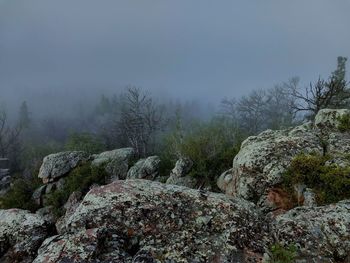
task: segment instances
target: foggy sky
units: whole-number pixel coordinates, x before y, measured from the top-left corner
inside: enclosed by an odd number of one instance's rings
[[[350,0],[295,0],[291,1],[275,0],[222,0],[218,1],[208,0],[124,0],[0,0],[0,100],[12,105],[12,101],[28,100],[37,106],[49,102],[52,107],[60,108],[67,101],[77,98],[82,100],[100,93],[117,91],[129,84],[139,86],[157,95],[216,103],[225,97],[241,96],[253,89],[270,87],[293,76],[300,76],[305,83],[315,79],[320,75],[326,77],[335,68],[337,55],[350,56]]]

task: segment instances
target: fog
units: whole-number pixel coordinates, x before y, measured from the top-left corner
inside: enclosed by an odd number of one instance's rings
[[[175,1],[153,0],[149,1],[81,0],[62,0],[58,1],[38,0],[0,0],[0,77],[1,101],[11,111],[15,111],[22,100],[27,100],[32,111],[40,113],[55,112],[59,113],[73,108],[73,104],[90,101],[104,93],[108,94],[117,93],[127,85],[134,85],[150,91],[156,97],[199,101],[204,104],[217,105],[223,97],[239,97],[254,89],[268,88],[293,76],[299,76],[304,84],[321,76],[327,76],[335,68],[337,55],[350,57],[350,37],[348,33],[350,1],[313,0],[279,1],[272,0],[256,1],[191,1],[179,0]]]

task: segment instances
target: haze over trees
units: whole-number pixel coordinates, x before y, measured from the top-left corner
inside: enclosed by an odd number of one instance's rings
[[[323,108],[338,108],[349,107],[350,99],[349,83],[346,79],[346,66],[347,58],[338,56],[336,69],[326,78],[320,78],[304,87],[300,85],[299,79],[295,77],[266,89],[257,89],[239,98],[226,98],[222,100],[220,107],[209,115],[203,115],[200,103],[163,100],[138,87],[128,86],[121,92],[114,94],[102,94],[92,103],[77,103],[76,110],[69,115],[49,114],[39,117],[31,112],[31,104],[26,101],[22,102],[18,110],[17,117],[10,120],[4,108],[0,115],[0,156],[10,158],[12,170],[21,174],[30,174],[35,172],[45,155],[55,152],[67,150],[83,150],[91,154],[122,147],[133,147],[139,157],[154,155],[160,155],[166,170],[170,170],[178,158],[186,156],[194,160],[196,169],[194,174],[212,181],[229,166],[242,141],[249,135],[254,135],[266,129],[281,129],[293,126],[305,120],[312,119],[317,111]]]

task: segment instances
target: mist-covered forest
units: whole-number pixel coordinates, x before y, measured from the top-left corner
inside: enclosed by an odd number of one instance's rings
[[[61,112],[34,112],[35,105],[28,101],[23,101],[18,107],[16,114],[7,111],[6,107],[2,107],[1,112],[0,150],[2,158],[9,158],[12,172],[20,176],[35,176],[44,156],[61,151],[85,151],[92,154],[119,148],[131,147],[135,149],[138,158],[154,155],[160,155],[165,171],[170,171],[178,158],[185,156],[194,160],[197,167],[194,173],[206,180],[213,181],[231,165],[232,159],[239,149],[241,142],[249,136],[268,129],[281,129],[291,127],[312,119],[319,110],[325,108],[341,108],[348,107],[349,88],[346,78],[346,57],[338,57],[335,64],[335,70],[328,75],[312,81],[307,85],[300,85],[298,76],[274,85],[270,88],[253,90],[244,97],[223,98],[219,105],[206,105],[198,101],[188,101],[159,98],[141,87],[125,86],[120,92],[95,96],[93,100],[83,101],[78,98],[70,103],[62,102]]]

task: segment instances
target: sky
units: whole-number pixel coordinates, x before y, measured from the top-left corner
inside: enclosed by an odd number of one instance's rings
[[[58,109],[68,101],[77,99],[84,100],[100,94],[117,92],[127,85],[135,85],[160,96],[214,103],[219,103],[222,98],[239,97],[254,89],[267,88],[298,75],[305,84],[322,76],[326,77],[336,68],[336,58],[340,55],[350,57],[350,0],[221,0],[217,1],[207,0],[63,0],[0,0],[0,100],[11,106],[22,100],[27,100],[36,108],[52,106]]]

